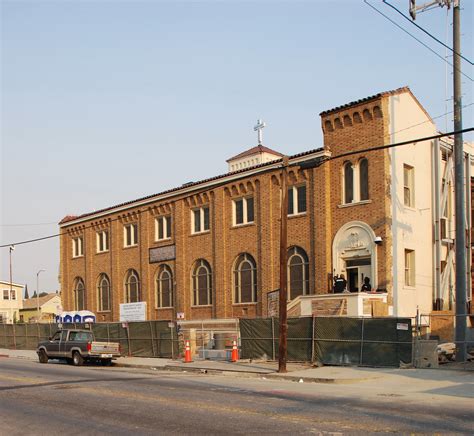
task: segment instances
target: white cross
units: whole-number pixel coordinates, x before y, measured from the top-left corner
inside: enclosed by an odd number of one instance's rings
[[[258,133],[258,144],[261,145],[262,143],[262,131],[265,126],[266,128],[266,124],[262,120],[258,120],[257,123],[258,124],[254,126],[254,131],[257,131]]]

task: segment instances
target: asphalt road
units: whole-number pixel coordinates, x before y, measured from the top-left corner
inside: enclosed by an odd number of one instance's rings
[[[472,400],[451,405],[436,401],[432,403],[390,394],[365,395],[356,385],[334,385],[302,384],[285,381],[206,374],[178,373],[92,366],[74,367],[54,362],[44,365],[38,363],[6,358],[0,360],[0,435],[112,434],[116,435],[177,434],[357,434],[380,432],[403,433],[453,433],[472,434],[474,430]]]

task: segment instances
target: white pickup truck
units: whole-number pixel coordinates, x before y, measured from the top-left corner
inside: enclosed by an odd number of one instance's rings
[[[80,366],[86,361],[99,361],[105,364],[109,364],[113,361],[111,360],[121,356],[120,344],[113,342],[99,342],[94,340],[94,336],[92,332],[88,330],[72,329],[64,329],[58,331],[46,341],[42,341],[38,343],[37,352],[40,363],[47,363],[49,359],[63,359],[76,366]]]

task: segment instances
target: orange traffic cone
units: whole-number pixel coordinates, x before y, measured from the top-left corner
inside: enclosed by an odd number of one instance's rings
[[[191,354],[190,345],[189,341],[186,341],[185,348],[185,352],[184,363],[191,363],[192,361]]]
[[[239,360],[239,356],[237,344],[235,340],[233,342],[233,346],[232,350],[231,359],[232,362],[236,362]]]

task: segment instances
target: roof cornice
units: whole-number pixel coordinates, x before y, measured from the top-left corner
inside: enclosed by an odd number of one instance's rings
[[[87,221],[104,217],[113,213],[119,213],[134,208],[169,199],[178,195],[187,195],[203,189],[211,189],[216,186],[261,174],[281,167],[282,159],[273,161],[230,173],[225,174],[201,181],[189,184],[135,200],[124,203],[94,212],[88,213],[66,220],[67,216],[59,223],[59,227],[63,228],[75,225]],[[299,163],[317,157],[328,156],[331,154],[323,148],[319,148],[288,157],[290,165]]]

